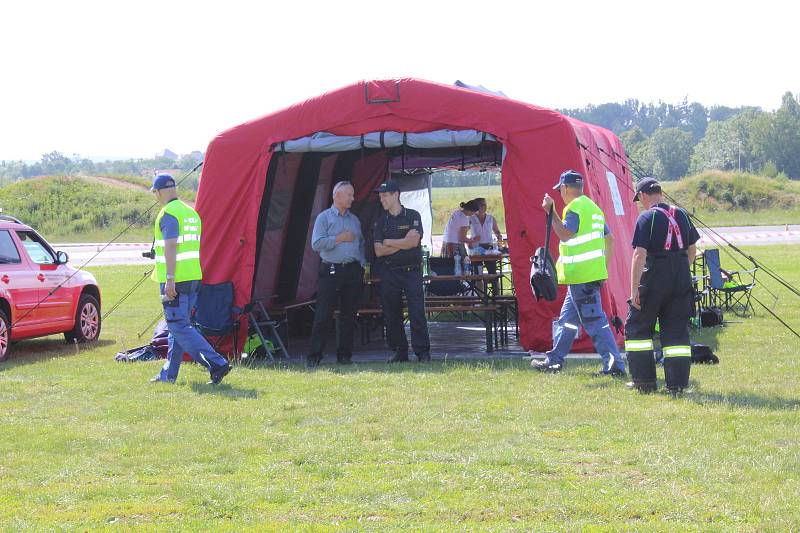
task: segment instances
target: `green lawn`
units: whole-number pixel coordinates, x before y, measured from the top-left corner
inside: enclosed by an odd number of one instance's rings
[[[185,365],[176,386],[147,384],[159,363],[114,363],[114,352],[143,342],[136,336],[159,310],[154,287],[149,281],[105,323],[100,344],[75,349],[56,337],[19,343],[10,362],[0,365],[0,402],[4,406],[0,436],[0,529],[10,531],[128,529],[203,531],[277,530],[527,530],[786,531],[800,528],[800,394],[797,355],[800,342],[762,311],[754,318],[703,331],[696,339],[714,345],[722,364],[692,367],[692,390],[678,401],[663,394],[644,396],[626,390],[622,382],[591,378],[596,362],[572,362],[561,375],[534,374],[523,360],[400,366],[356,365],[342,369],[329,365],[310,372],[295,364],[287,368],[235,368],[220,387],[206,386],[207,374],[196,365]],[[104,290],[104,303],[107,309],[142,275],[142,267],[94,268]],[[800,245],[751,249],[792,283],[800,284]],[[774,309],[798,329],[797,300],[783,290]]]

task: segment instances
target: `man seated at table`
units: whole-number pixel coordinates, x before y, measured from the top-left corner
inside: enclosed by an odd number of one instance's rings
[[[377,190],[384,211],[376,220],[373,232],[377,274],[380,278],[380,296],[387,334],[387,342],[394,355],[389,359],[389,363],[408,361],[408,342],[404,328],[402,296],[406,297],[411,328],[412,347],[420,362],[430,362],[430,342],[426,316],[421,265],[422,256],[420,243],[423,233],[421,217],[417,211],[404,207],[400,202],[400,188],[395,181],[384,182]]]

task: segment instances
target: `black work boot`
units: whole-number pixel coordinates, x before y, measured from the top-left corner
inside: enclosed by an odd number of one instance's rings
[[[627,352],[628,366],[632,380],[629,386],[643,393],[649,393],[657,390],[656,369],[654,355],[651,349],[646,351],[631,351]]]
[[[389,359],[388,359],[387,363],[391,363],[408,362],[409,360],[408,353],[407,351],[397,350],[393,356]]]
[[[543,360],[531,360],[531,366],[535,369],[541,372],[548,373],[557,373],[561,372],[564,368],[564,363],[553,363],[545,359]]]
[[[306,366],[309,368],[315,368],[319,365],[323,358],[322,354],[309,354],[306,358]]]
[[[691,357],[665,357],[664,362],[664,367],[666,386],[667,390],[674,395],[681,393],[684,389],[688,387],[688,383],[690,374]]]

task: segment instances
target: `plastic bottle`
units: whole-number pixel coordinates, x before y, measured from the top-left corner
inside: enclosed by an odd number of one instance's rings
[[[364,268],[364,282],[367,283],[371,280],[371,263],[367,262]]]
[[[466,255],[463,260],[464,264],[463,267],[463,271],[465,275],[473,274],[472,273],[472,267],[471,260],[469,256],[470,255]]]
[[[453,254],[454,264],[454,273],[456,276],[460,276],[463,274],[461,258],[460,254],[457,252]]]
[[[423,276],[429,276],[429,261],[430,253],[427,245],[422,247],[422,266]]]

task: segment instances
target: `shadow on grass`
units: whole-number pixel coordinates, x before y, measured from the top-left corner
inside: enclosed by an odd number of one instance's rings
[[[192,383],[191,388],[193,392],[203,395],[211,395],[230,398],[235,400],[242,399],[258,399],[258,391],[254,389],[247,389],[237,388],[228,383],[224,382],[218,385],[214,385],[202,383]]]
[[[313,368],[307,368],[303,360],[293,359],[288,362],[282,360],[273,364],[265,362],[249,365],[248,368],[255,370],[267,370],[271,369],[291,372],[304,373],[329,372],[339,374],[352,374],[368,372],[381,373],[442,373],[451,371],[455,368],[507,370],[530,370],[529,359],[519,358],[502,358],[493,359],[488,357],[479,359],[474,358],[466,359],[435,359],[429,363],[420,363],[413,359],[409,362],[389,364],[381,360],[355,361],[349,365],[344,365],[323,361],[320,366]]]
[[[87,343],[68,343],[62,338],[53,337],[19,341],[11,347],[9,358],[6,362],[0,363],[0,371],[25,365],[38,363],[56,357],[68,357],[82,354],[87,351],[115,345],[117,341],[109,339],[101,339],[95,342]]]
[[[749,392],[735,392],[727,394],[697,391],[684,396],[686,400],[702,405],[717,404],[735,407],[760,409],[780,411],[795,411],[800,410],[800,399],[775,396],[764,396]]]

